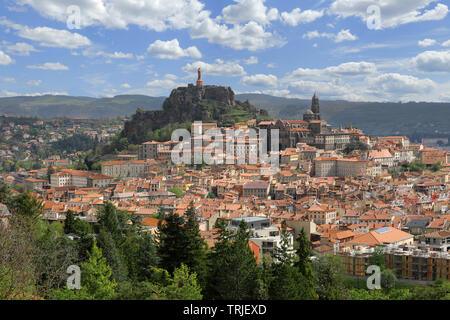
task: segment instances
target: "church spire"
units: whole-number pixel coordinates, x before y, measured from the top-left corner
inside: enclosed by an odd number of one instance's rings
[[[320,112],[319,99],[317,95],[317,92],[315,92],[313,97],[312,100],[311,110],[314,114],[318,114],[319,116]]]

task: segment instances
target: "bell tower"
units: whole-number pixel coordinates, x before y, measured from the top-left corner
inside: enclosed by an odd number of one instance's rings
[[[318,119],[315,120],[320,120],[320,108],[319,101],[316,91],[312,99],[311,111],[318,116]]]

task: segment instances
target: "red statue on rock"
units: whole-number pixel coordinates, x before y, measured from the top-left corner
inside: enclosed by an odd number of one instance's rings
[[[201,70],[202,69],[198,68],[198,79],[196,85],[199,87],[203,86],[203,82],[201,78]]]

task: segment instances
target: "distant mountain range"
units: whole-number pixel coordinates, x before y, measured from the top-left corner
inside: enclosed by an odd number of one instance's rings
[[[363,102],[333,101],[320,100],[322,118],[334,126],[341,124],[345,126],[352,125],[359,128],[372,135],[389,135],[450,136],[450,103],[429,103],[425,102],[411,103],[385,103]],[[66,117],[110,118],[120,115],[129,116],[136,112],[137,107],[143,110],[160,110],[166,97],[153,97],[141,95],[122,95],[111,98],[98,98],[44,95],[32,97],[14,97],[0,98],[0,114],[43,118]],[[252,105],[267,110],[270,115],[284,119],[301,119],[303,113],[311,106],[311,100],[291,99],[259,94],[239,94],[234,97],[241,101],[249,100]]]

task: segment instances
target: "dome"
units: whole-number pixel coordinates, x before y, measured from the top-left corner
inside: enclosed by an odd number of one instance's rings
[[[313,114],[312,110],[308,109],[305,113],[306,114]]]

